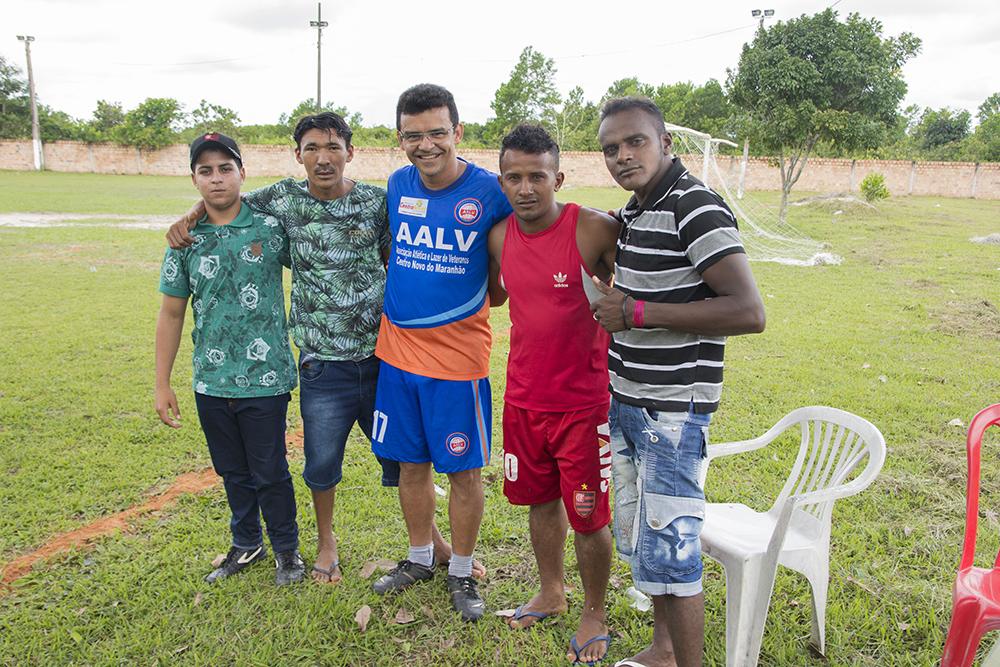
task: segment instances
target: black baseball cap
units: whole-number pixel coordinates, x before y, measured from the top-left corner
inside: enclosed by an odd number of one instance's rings
[[[207,133],[196,138],[190,145],[190,165],[193,172],[197,158],[203,150],[210,148],[218,149],[230,154],[237,160],[238,165],[242,167],[242,159],[239,147],[233,139],[220,133]]]

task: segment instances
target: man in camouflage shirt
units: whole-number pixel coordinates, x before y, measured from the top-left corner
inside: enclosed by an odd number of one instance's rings
[[[210,583],[237,573],[266,556],[259,520],[262,513],[276,560],[276,581],[280,585],[302,580],[305,568],[299,554],[294,491],[286,460],[285,435],[287,406],[297,378],[286,331],[281,267],[288,264],[288,241],[277,221],[258,216],[240,201],[240,188],[245,176],[239,149],[231,138],[212,132],[196,139],[190,149],[192,180],[206,202],[206,215],[198,220],[193,231],[194,245],[183,250],[168,249],[162,264],[160,286],[163,298],[156,331],[156,408],[162,422],[180,428],[177,399],[169,383],[180,340],[188,301],[191,297],[194,320],[193,385],[198,413],[215,469],[223,480],[231,512],[232,546],[223,562],[205,578]]]
[[[306,169],[307,180],[299,181],[289,178],[243,195],[249,207],[277,220],[289,237],[293,279],[291,298],[290,325],[296,346],[300,349],[299,372],[301,380],[300,403],[304,434],[305,469],[302,476],[312,492],[317,521],[318,549],[312,577],[322,583],[337,583],[341,578],[336,537],[332,529],[336,485],[340,482],[346,441],[355,422],[370,439],[379,363],[373,356],[381,315],[390,240],[385,189],[345,178],[345,165],[353,159],[352,130],[338,114],[326,112],[301,118],[294,131],[296,160]],[[188,226],[203,210],[199,205],[172,227],[167,239],[174,248],[189,243]],[[398,462],[380,459],[383,486],[398,486]],[[451,548],[434,528],[435,554],[438,562],[448,562]],[[477,562],[477,574],[484,572]]]

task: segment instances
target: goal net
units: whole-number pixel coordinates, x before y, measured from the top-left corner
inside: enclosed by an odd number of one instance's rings
[[[719,143],[737,147],[734,143],[694,130],[667,123],[666,128],[672,134],[675,153],[694,156],[695,160],[687,162],[688,169],[707,185],[722,195],[738,219],[742,239],[750,259],[754,261],[766,261],[803,266],[840,263],[841,258],[830,251],[828,245],[813,239],[779,218],[777,207],[758,196],[743,191],[741,180],[741,169],[745,170],[745,161],[731,161],[731,169],[721,170],[715,157]]]

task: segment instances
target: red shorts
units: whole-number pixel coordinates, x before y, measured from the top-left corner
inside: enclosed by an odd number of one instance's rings
[[[506,404],[503,416],[503,433],[504,493],[513,505],[541,505],[562,497],[571,526],[576,532],[589,533],[608,525],[610,519],[609,494],[611,471],[611,456],[607,406],[568,412],[549,412],[529,410]]]

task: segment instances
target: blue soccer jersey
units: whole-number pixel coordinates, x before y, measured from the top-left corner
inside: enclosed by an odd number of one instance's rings
[[[422,184],[418,170],[411,165],[400,169],[389,178],[387,198],[392,245],[388,269],[383,318],[376,350],[376,356],[398,368],[425,377],[450,380],[471,380],[488,376],[491,334],[488,322],[488,232],[494,224],[506,218],[512,210],[494,174],[467,161],[463,174],[450,186],[441,190],[429,190]]]

